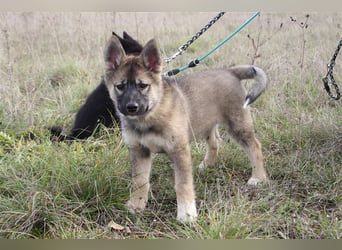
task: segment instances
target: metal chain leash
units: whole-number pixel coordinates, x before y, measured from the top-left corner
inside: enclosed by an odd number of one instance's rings
[[[178,50],[175,54],[170,57],[164,59],[165,63],[167,64],[178,56],[184,53],[191,44],[196,40],[206,31],[216,22],[225,14],[225,12],[221,12],[216,16],[207,24],[190,39],[185,44],[178,48]]]
[[[342,37],[334,53],[332,58],[328,64],[327,63],[327,68],[328,70],[326,75],[322,80],[324,84],[324,87],[330,97],[336,100],[339,100],[340,98],[340,93],[338,85],[337,85],[333,75],[333,70],[335,65],[335,61],[342,46]],[[336,95],[333,95],[330,89],[329,82],[329,77],[331,81],[330,85],[331,84],[334,88],[336,93]]]
[[[222,46],[232,38],[238,33],[252,21],[258,16],[261,14],[259,13],[261,12],[257,11],[247,20],[241,25],[232,33],[228,36],[222,41],[217,45],[202,56],[196,59],[192,60],[189,64],[182,67],[171,70],[162,74],[163,76],[167,77],[174,76],[179,73],[183,71],[196,66],[200,63],[205,59],[219,48]]]

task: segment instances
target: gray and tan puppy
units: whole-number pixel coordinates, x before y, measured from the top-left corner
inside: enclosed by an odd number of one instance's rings
[[[106,66],[105,75],[105,81],[111,97],[120,116],[123,138],[128,147],[132,166],[133,184],[133,191],[126,205],[132,213],[143,211],[148,200],[149,182],[151,167],[151,153],[165,152],[174,163],[175,179],[175,189],[177,197],[177,220],[184,222],[192,222],[197,216],[190,149],[190,141],[194,139],[205,139],[207,143],[207,153],[200,167],[213,165],[217,154],[219,137],[216,126],[223,126],[248,154],[252,167],[252,175],[248,182],[254,185],[267,179],[267,175],[263,165],[263,157],[260,144],[255,135],[252,119],[249,110],[245,107],[254,101],[265,89],[267,79],[265,73],[257,67],[245,65],[224,69],[207,70],[173,79],[161,77],[162,65],[159,49],[154,39],[150,40],[145,46],[140,56],[127,56],[117,38],[113,36],[107,43],[104,53]],[[255,79],[249,95],[246,93],[240,82],[244,79]]]

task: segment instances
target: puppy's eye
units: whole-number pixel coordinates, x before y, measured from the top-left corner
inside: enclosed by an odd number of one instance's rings
[[[138,89],[141,90],[147,89],[149,86],[148,84],[140,83],[138,83],[137,86]]]
[[[115,85],[116,89],[120,91],[123,91],[125,89],[126,85],[127,84],[118,84],[120,85]]]

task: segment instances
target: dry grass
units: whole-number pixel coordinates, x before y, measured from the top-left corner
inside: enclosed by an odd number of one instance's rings
[[[200,217],[197,222],[189,227],[175,222],[175,195],[173,189],[173,176],[170,162],[164,155],[154,158],[151,198],[146,212],[141,215],[131,215],[123,208],[129,193],[130,179],[127,151],[120,138],[118,130],[103,129],[99,137],[91,138],[86,143],[54,144],[50,142],[47,127],[58,124],[67,129],[71,127],[76,112],[86,97],[99,82],[103,71],[102,49],[112,30],[119,33],[126,31],[143,43],[154,37],[157,39],[165,56],[169,56],[217,13],[191,13],[0,13],[0,198],[0,237],[7,238],[336,238],[341,238],[341,217],[342,103],[330,100],[324,91],[321,79],[326,74],[326,66],[341,36],[342,14],[338,13],[302,13],[264,13],[217,52],[192,71],[208,67],[220,67],[236,64],[254,63],[265,70],[270,80],[268,91],[251,107],[258,136],[262,142],[266,167],[273,182],[253,188],[245,186],[251,170],[246,155],[233,143],[223,144],[216,167],[200,174],[195,171],[197,199]],[[181,66],[202,55],[223,39],[253,13],[226,13],[224,17],[190,47],[189,51],[170,64],[167,69]],[[204,144],[193,145],[193,161],[196,166],[204,155]],[[335,78],[341,83],[342,61],[339,57],[335,67]],[[106,227],[111,220],[126,227],[121,230]],[[302,27],[300,22],[307,23],[308,27]]]

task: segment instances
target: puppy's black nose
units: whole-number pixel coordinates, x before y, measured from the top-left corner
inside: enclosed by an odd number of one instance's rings
[[[139,107],[137,103],[129,103],[126,105],[126,109],[129,114],[134,114],[138,112],[138,109]]]

